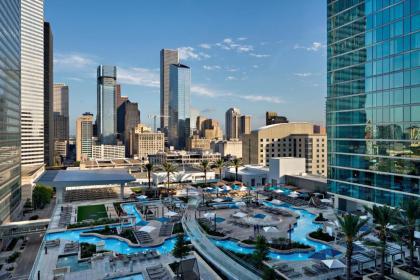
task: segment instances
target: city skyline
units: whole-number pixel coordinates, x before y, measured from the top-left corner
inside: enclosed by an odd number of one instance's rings
[[[326,91],[325,70],[325,24],[323,20],[325,11],[325,3],[304,3],[312,7],[301,12],[308,14],[304,23],[299,22],[299,3],[291,2],[287,11],[280,14],[267,12],[265,5],[254,7],[262,13],[255,13],[256,27],[244,21],[250,16],[244,12],[235,15],[236,23],[227,17],[237,6],[232,3],[226,5],[226,9],[221,10],[220,23],[205,24],[206,19],[217,12],[210,4],[204,2],[198,7],[190,7],[184,0],[175,6],[170,5],[174,15],[180,10],[203,19],[192,25],[186,24],[192,20],[176,16],[179,25],[181,30],[171,27],[166,29],[160,24],[150,24],[160,19],[151,20],[143,11],[148,10],[156,17],[165,16],[176,19],[165,11],[160,15],[154,11],[159,8],[160,3],[129,3],[123,7],[116,7],[116,14],[113,8],[101,7],[101,13],[105,15],[111,13],[121,19],[113,22],[112,26],[105,25],[103,29],[116,33],[116,37],[107,48],[100,48],[106,37],[98,38],[98,34],[102,33],[94,22],[95,1],[84,3],[76,1],[70,4],[65,2],[58,4],[52,1],[46,1],[45,8],[46,21],[52,21],[53,31],[55,35],[55,82],[62,82],[68,84],[72,92],[70,103],[70,134],[74,135],[75,119],[85,111],[94,111],[96,105],[95,74],[96,66],[100,64],[117,65],[119,74],[117,82],[121,84],[123,95],[138,103],[146,124],[152,127],[152,120],[146,117],[150,114],[159,114],[159,69],[160,59],[159,52],[162,48],[179,49],[181,62],[190,66],[192,71],[191,103],[193,109],[199,110],[201,114],[219,120],[224,128],[224,112],[230,107],[237,107],[252,116],[252,128],[264,125],[264,111],[275,111],[287,116],[291,121],[307,121],[323,124]],[[73,23],[73,18],[56,11],[66,9],[70,14],[77,9],[78,21]],[[222,107],[217,103],[222,97],[226,104]],[[310,32],[306,25],[314,27],[318,32]],[[254,5],[250,2],[245,2],[248,11]],[[303,109],[298,111],[291,109],[298,105]],[[281,4],[272,2],[266,5],[277,6]],[[193,37],[185,35],[192,32],[198,35]],[[274,24],[286,28],[273,29]],[[221,23],[228,26],[224,29],[220,28]],[[207,32],[199,34],[200,27]],[[309,11],[315,11],[316,15],[309,15]],[[294,26],[291,31],[286,26]],[[120,16],[124,10],[124,17]]]

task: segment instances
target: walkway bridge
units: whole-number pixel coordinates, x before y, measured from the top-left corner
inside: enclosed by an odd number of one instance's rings
[[[46,231],[50,222],[50,219],[40,219],[38,220],[33,220],[13,222],[1,225],[0,226],[0,239],[11,238],[25,236],[31,234],[41,233]]]

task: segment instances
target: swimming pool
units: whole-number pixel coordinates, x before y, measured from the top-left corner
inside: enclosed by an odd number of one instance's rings
[[[116,278],[112,278],[112,280],[144,280],[143,274],[139,273],[141,274],[135,274],[127,276],[120,277]]]
[[[288,204],[283,204],[279,205],[273,204],[269,202],[263,202],[267,206],[277,208],[289,209],[301,216],[297,220],[297,224],[293,226],[292,235],[292,240],[309,245],[314,247],[315,251],[319,251],[325,249],[330,248],[330,246],[317,242],[307,239],[306,235],[311,232],[314,231],[323,226],[318,224],[312,223],[316,216],[304,209],[295,208]],[[250,254],[255,250],[253,249],[240,246],[236,241],[230,240],[212,240],[215,245],[238,253]],[[272,252],[269,253],[269,258],[277,260],[294,261],[307,260],[314,251],[306,253],[299,253],[283,254]]]
[[[136,225],[141,226],[147,225],[149,223],[142,219],[142,217],[138,211],[134,203],[126,203],[120,205],[123,210],[129,215],[134,215],[136,219]]]
[[[64,267],[70,267],[70,272],[75,272],[89,269],[92,267],[91,266],[90,262],[79,262],[78,259],[78,255],[76,254],[72,254],[74,255],[59,256],[57,261],[57,265],[55,265],[59,268]]]

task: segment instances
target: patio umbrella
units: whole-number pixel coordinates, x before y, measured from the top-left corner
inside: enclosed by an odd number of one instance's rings
[[[299,195],[294,193],[292,193],[287,196],[294,198],[300,197],[299,196]]]
[[[140,228],[140,232],[141,231],[145,232],[150,233],[157,228],[154,227],[152,226],[144,226]]]
[[[178,214],[178,213],[171,211],[169,211],[165,213],[164,216],[171,217],[179,215]]]
[[[242,191],[248,191],[248,188],[244,186],[242,186],[242,188],[241,186],[239,190]]]
[[[274,192],[278,193],[282,193],[285,191],[278,189],[276,190],[274,190]]]
[[[278,233],[279,231],[276,227],[270,226],[265,226],[267,227],[263,227],[263,230],[267,233]]]
[[[147,199],[147,196],[145,195],[141,195],[136,197],[141,200]]]
[[[279,200],[275,199],[270,202],[273,204],[281,204],[283,203]]]
[[[213,211],[213,213],[209,212],[207,214],[206,212],[203,216],[208,219],[214,218],[215,214],[216,215]]]
[[[245,206],[247,204],[245,202],[239,201],[241,202],[236,202],[235,205],[239,207],[241,206]]]
[[[216,202],[221,202],[225,201],[221,198],[217,198],[213,200]]]
[[[347,266],[340,261],[336,259],[331,259],[329,260],[322,260],[323,263],[330,269],[335,269],[344,268]]]
[[[233,189],[229,186],[227,185],[226,185],[222,187],[224,188],[222,189],[229,191]]]
[[[239,218],[243,218],[247,216],[247,214],[242,212],[238,212],[234,214],[233,215],[233,216]]]
[[[296,191],[294,191],[290,194],[294,194],[299,195],[300,193]]]

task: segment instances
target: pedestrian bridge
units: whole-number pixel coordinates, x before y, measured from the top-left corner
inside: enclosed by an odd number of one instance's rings
[[[11,238],[25,236],[31,234],[41,233],[46,231],[50,222],[50,219],[40,219],[38,220],[33,220],[13,222],[1,225],[0,226],[0,239]]]

